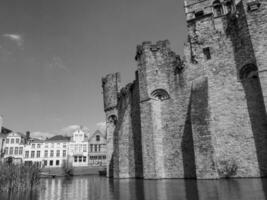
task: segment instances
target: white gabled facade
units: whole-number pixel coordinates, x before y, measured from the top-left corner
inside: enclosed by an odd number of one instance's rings
[[[72,138],[68,145],[69,162],[71,162],[74,167],[83,166],[88,166],[88,142],[87,137],[85,133],[82,129],[79,129],[73,132]]]
[[[106,139],[103,134],[99,131],[97,131],[89,138],[88,142],[89,148],[89,165],[92,166],[106,166]]]

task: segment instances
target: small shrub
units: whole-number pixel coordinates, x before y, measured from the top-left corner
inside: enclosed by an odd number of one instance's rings
[[[24,191],[28,190],[32,191],[34,189],[39,185],[40,181],[40,168],[35,165],[30,166],[26,166],[21,164],[19,165],[15,165],[11,163],[0,163],[0,191],[5,191],[9,193],[13,193],[19,191]]]
[[[218,171],[220,176],[220,177],[229,178],[236,175],[237,170],[238,168],[237,164],[235,160],[231,159],[232,160],[223,160],[219,161]]]

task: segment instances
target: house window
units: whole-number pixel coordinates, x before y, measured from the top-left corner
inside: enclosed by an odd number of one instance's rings
[[[35,151],[31,151],[31,158],[34,158],[35,154]]]
[[[44,160],[44,166],[47,166],[47,160]]]
[[[106,156],[104,154],[103,159],[106,159]]]
[[[35,144],[32,144],[32,148],[35,148]]]
[[[50,157],[53,157],[54,153],[54,151],[52,149],[50,152]]]
[[[86,152],[87,151],[87,147],[86,144],[83,144],[83,152]]]
[[[97,145],[95,145],[95,149],[94,149],[96,153],[97,151]]]
[[[83,156],[83,162],[86,162],[86,158],[87,157]]]
[[[25,158],[29,158],[29,151],[25,151]]]
[[[37,151],[37,158],[40,158],[40,151]]]
[[[78,150],[78,144],[75,144],[75,152],[79,151]]]
[[[82,162],[82,156],[79,156],[79,162]]]
[[[12,145],[14,143],[14,139],[12,137],[11,142]]]
[[[7,138],[6,140],[6,144],[9,144],[9,139]]]
[[[77,156],[74,156],[74,162],[77,162]]]
[[[50,160],[50,166],[53,166],[53,160]]]
[[[16,138],[16,143],[19,143],[19,138]]]
[[[96,141],[100,141],[100,136],[98,134],[96,137]]]
[[[19,147],[19,155],[22,155],[23,151],[23,147]]]
[[[15,147],[15,150],[14,155],[18,155],[18,147]]]
[[[101,146],[102,145],[98,145],[98,150],[100,153]]]
[[[13,155],[13,147],[10,147],[9,154],[12,155]]]
[[[58,160],[56,160],[56,166],[59,166],[60,161]]]
[[[90,152],[93,152],[93,144],[90,144]]]
[[[58,157],[60,157],[60,150],[57,150],[56,155]]]
[[[63,157],[66,157],[66,150],[63,150]]]
[[[66,148],[66,143],[63,143],[63,148]]]
[[[48,150],[45,150],[45,152],[44,157],[48,157]]]
[[[210,48],[208,47],[204,48],[203,49],[203,53],[205,57],[206,61],[207,60],[211,59]]]
[[[8,147],[5,147],[5,154],[8,154]]]
[[[40,148],[42,146],[39,144],[37,144],[37,148]]]

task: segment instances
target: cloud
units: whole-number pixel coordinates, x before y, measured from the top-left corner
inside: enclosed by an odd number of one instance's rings
[[[2,36],[14,42],[20,47],[24,46],[23,45],[23,37],[21,35],[17,34],[3,34]]]
[[[57,69],[65,71],[69,71],[68,67],[66,66],[61,58],[57,56],[53,56],[55,57],[52,57],[51,61],[49,62],[48,67],[51,69]]]
[[[106,122],[98,122],[96,125],[98,130],[104,134],[106,133]]]
[[[54,134],[50,132],[51,133],[47,132],[43,132],[35,131],[37,132],[32,132],[31,135],[31,137],[40,139],[44,139],[49,138],[53,136],[54,136]]]

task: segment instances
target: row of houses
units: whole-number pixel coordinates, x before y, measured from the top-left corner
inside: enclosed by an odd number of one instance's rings
[[[106,166],[106,139],[104,135],[98,130],[92,135],[88,137],[81,127],[73,132],[71,137],[59,135],[43,140],[30,137],[30,133],[28,132],[25,134],[19,132],[15,132],[11,131],[6,134],[2,134],[0,148],[2,161],[6,162],[10,160],[14,163],[36,164],[42,167],[48,168],[53,167],[61,167],[65,165],[70,165],[74,167],[85,166]]]

